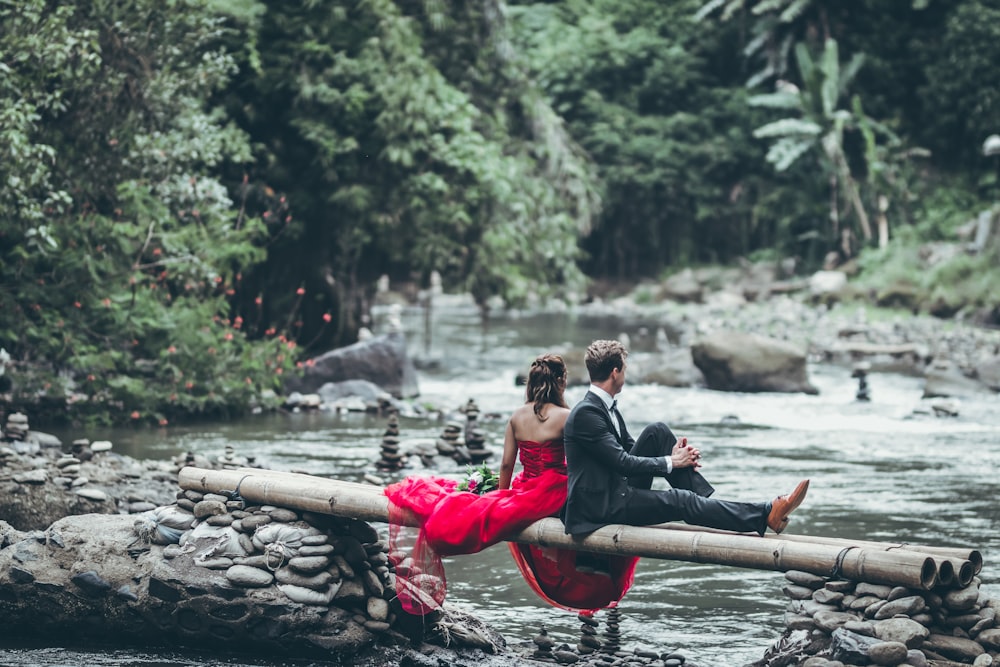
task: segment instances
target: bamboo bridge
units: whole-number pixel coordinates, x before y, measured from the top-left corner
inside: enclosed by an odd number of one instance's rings
[[[781,572],[796,570],[826,576],[926,590],[937,588],[966,588],[984,565],[979,550],[783,534],[758,535],[712,530],[676,523],[645,526],[607,525],[579,539],[565,533],[561,520],[545,517],[508,539],[514,542],[608,554],[715,564]],[[246,501],[364,521],[389,522],[388,500],[380,487],[301,474],[249,468],[214,470],[186,467],[178,473],[179,487],[204,493],[231,494],[235,491]]]

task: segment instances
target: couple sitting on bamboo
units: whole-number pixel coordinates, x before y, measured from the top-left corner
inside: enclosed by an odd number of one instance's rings
[[[541,355],[532,364],[528,377],[525,404],[514,411],[507,425],[498,489],[482,495],[458,491],[456,481],[437,477],[410,477],[386,488],[391,513],[411,511],[422,525],[412,553],[397,563],[398,594],[405,608],[414,613],[425,613],[443,601],[445,585],[441,556],[473,553],[512,536],[543,517],[560,516],[567,534],[584,535],[608,524],[651,525],[675,520],[710,528],[764,534],[767,528],[780,533],[807,493],[808,480],[801,481],[791,494],[766,502],[737,502],[709,498],[714,489],[698,471],[701,453],[683,438],[679,441],[664,423],[651,423],[635,441],[628,432],[615,398],[625,383],[627,351],[619,341],[596,340],[587,348],[585,360],[591,381],[589,391],[571,411],[564,402],[567,369],[560,355]],[[631,586],[637,557],[605,556],[568,549],[556,549],[509,542],[508,546],[522,574],[535,592],[552,605],[575,611],[592,611],[616,604]],[[651,490],[654,476],[666,477],[671,489]],[[391,520],[391,539],[404,521],[401,513]],[[518,457],[524,470],[515,478],[513,472]]]

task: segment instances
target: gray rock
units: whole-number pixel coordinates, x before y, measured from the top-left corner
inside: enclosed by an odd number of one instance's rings
[[[925,641],[921,649],[928,649],[946,658],[960,662],[971,662],[985,651],[982,645],[975,641],[964,638],[931,633]]]
[[[908,649],[919,648],[930,634],[929,630],[921,624],[906,618],[893,618],[880,621],[874,624],[875,636],[884,641],[899,642],[904,644]]]
[[[19,484],[43,484],[48,481],[48,474],[46,470],[42,469],[36,469],[14,474],[12,479]]]
[[[789,598],[795,600],[801,600],[812,599],[814,589],[808,588],[804,586],[794,585],[786,585],[782,587],[782,592]]]
[[[793,584],[813,589],[817,589],[822,587],[826,584],[826,580],[822,577],[809,572],[790,570],[784,573],[785,578]]]
[[[1000,628],[992,628],[981,631],[976,638],[985,648],[991,651],[1000,651]]]
[[[112,586],[107,580],[102,577],[93,569],[88,571],[79,573],[72,576],[71,581],[79,587],[87,596],[96,598],[105,596],[111,590]]]
[[[848,622],[859,620],[856,615],[844,612],[819,611],[812,617],[817,627],[827,632],[832,632]]]
[[[979,588],[978,584],[974,583],[964,588],[951,590],[943,596],[943,606],[952,611],[966,611],[975,607],[979,597]]]
[[[882,599],[887,599],[892,591],[892,587],[880,584],[873,584],[865,582],[859,582],[855,588],[855,592],[858,596],[869,595]]]
[[[923,598],[919,596],[911,596],[888,601],[880,607],[874,615],[875,620],[887,619],[900,614],[907,616],[918,613],[925,608],[925,604]]]
[[[269,586],[272,582],[274,578],[270,572],[257,568],[244,565],[232,565],[226,572],[226,578],[232,583],[239,586],[248,587],[262,587]]]
[[[205,519],[210,516],[217,515],[222,515],[227,513],[227,509],[224,502],[216,500],[201,500],[194,505],[192,512],[197,519]]]
[[[817,394],[818,390],[808,381],[805,350],[785,341],[767,338],[756,334],[733,331],[718,331],[710,334],[690,346],[695,366],[703,373],[707,387],[723,391],[761,391]]]
[[[416,370],[407,354],[405,335],[401,332],[390,333],[327,352],[312,359],[313,363],[307,365],[302,376],[286,380],[285,393],[296,391],[304,393],[314,392],[325,384],[349,380],[367,380],[377,385],[397,398],[411,398],[419,395]]]
[[[389,605],[387,601],[378,597],[369,597],[366,604],[366,609],[369,617],[374,620],[379,621],[387,621],[389,614]]]
[[[874,664],[879,665],[893,666],[897,665],[907,658],[908,651],[907,647],[903,644],[899,642],[890,641],[888,642],[880,642],[869,646],[867,651],[868,657]]]
[[[299,556],[289,559],[288,564],[290,568],[299,573],[309,575],[317,573],[327,568],[330,563],[329,559],[324,556]]]

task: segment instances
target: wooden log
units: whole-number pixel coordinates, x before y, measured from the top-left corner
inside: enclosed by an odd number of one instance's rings
[[[941,547],[902,543],[881,542],[830,537],[784,534],[779,535],[767,533],[764,539],[779,539],[789,541],[820,543],[844,547],[850,546],[887,551],[898,550],[910,551],[930,555],[939,565],[949,560],[955,574],[955,583],[961,587],[969,584],[973,576],[981,571],[983,564],[983,558],[980,550],[951,547]],[[662,523],[655,527],[673,530],[685,530],[712,531],[713,529],[701,528],[680,523]]]
[[[652,527],[609,525],[578,539],[564,533],[564,524],[556,518],[544,518],[508,539],[516,542],[610,554],[680,560],[777,571],[800,570],[824,576],[841,576],[858,581],[908,586],[917,589],[930,589],[936,582],[938,568],[931,557],[914,552],[873,550],[852,545],[844,546],[762,538],[758,536],[718,531],[675,531]],[[214,493],[239,489],[242,496],[252,502],[369,521],[387,522],[388,518],[388,499],[377,488],[356,484],[292,473],[277,473],[265,470],[208,470],[185,466],[178,477],[181,488]],[[403,519],[405,525],[416,525],[416,521]]]

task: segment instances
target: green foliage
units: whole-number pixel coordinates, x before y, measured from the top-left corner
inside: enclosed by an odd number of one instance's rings
[[[973,169],[982,169],[986,163],[979,149],[987,136],[1000,132],[1000,56],[1000,8],[996,3],[975,0],[956,4],[944,24],[944,33],[939,39],[935,56],[926,67],[926,81],[917,92],[921,103],[921,136],[928,146],[952,163],[961,164]]]
[[[143,3],[48,7],[47,3],[31,1],[0,7],[0,86],[19,101],[0,116],[0,151],[7,157],[0,183],[0,270],[2,274],[0,342],[14,357],[15,403],[30,405],[42,397],[71,401],[71,418],[110,422],[125,418],[161,422],[175,417],[246,412],[264,391],[278,389],[277,375],[294,367],[294,358],[277,336],[254,343],[245,334],[241,318],[231,318],[228,302],[242,271],[263,259],[261,221],[242,217],[212,169],[249,158],[247,138],[205,101],[228,80],[234,61],[218,48],[220,20],[187,3]]]
[[[299,336],[317,350],[351,339],[364,313],[357,311],[381,273],[403,279],[425,279],[433,271],[440,272],[447,287],[470,290],[481,304],[495,294],[512,303],[582,287],[584,278],[576,264],[577,238],[588,230],[599,204],[588,163],[562,129],[561,121],[505,58],[502,16],[491,12],[491,5],[427,3],[421,9],[408,3],[379,0],[370,3],[338,2],[290,6],[272,1],[260,23],[259,67],[242,69],[241,84],[230,101],[257,147],[257,163],[278,165],[264,176],[269,186],[286,196],[294,219],[270,246],[267,264],[249,277],[259,292],[279,299],[301,285],[313,299],[302,305],[295,319],[303,324]],[[338,326],[324,329],[321,316],[334,315]],[[272,314],[282,318],[287,306]]]

